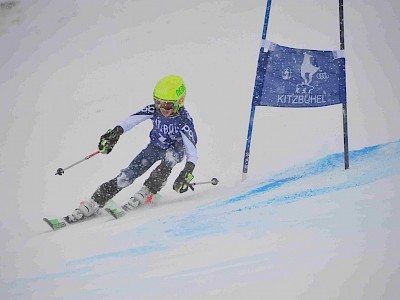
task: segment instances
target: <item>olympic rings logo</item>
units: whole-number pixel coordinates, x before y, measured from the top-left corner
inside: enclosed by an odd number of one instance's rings
[[[325,72],[320,72],[322,73],[317,73],[316,75],[317,79],[326,80],[329,78],[329,74]]]

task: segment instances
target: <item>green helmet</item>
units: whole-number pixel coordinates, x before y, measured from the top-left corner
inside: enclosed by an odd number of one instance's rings
[[[158,81],[154,89],[153,96],[155,101],[169,102],[173,102],[174,106],[174,113],[178,112],[180,108],[184,106],[184,102],[186,93],[186,88],[185,84],[183,80],[180,76],[174,75],[168,75]]]

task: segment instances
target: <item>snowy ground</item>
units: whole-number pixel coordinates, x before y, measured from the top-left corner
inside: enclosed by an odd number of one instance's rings
[[[399,222],[400,134],[400,87],[396,80],[400,63],[396,55],[400,39],[399,24],[400,4],[396,2],[345,1],[345,17],[350,149],[350,170],[343,171],[341,110],[340,106],[305,110],[257,108],[248,181],[240,183],[248,118],[266,1],[253,0],[207,1],[159,1],[158,5],[148,1],[0,1],[0,139],[0,182],[4,206],[0,213],[1,252],[0,299],[375,299],[396,299],[400,293]],[[199,136],[200,159],[195,172],[196,180],[202,181],[217,177],[220,181],[219,186],[197,186],[196,191],[177,196],[168,184],[154,203],[117,221],[106,215],[53,233],[41,219],[45,216],[59,216],[71,212],[81,200],[89,197],[99,184],[115,176],[147,143],[150,124],[141,125],[122,137],[110,155],[96,157],[67,171],[64,176],[53,176],[57,168],[66,166],[95,151],[99,136],[121,119],[150,103],[153,86],[158,79],[168,73],[182,74],[188,87],[187,107],[194,119]],[[300,48],[337,49],[339,42],[337,1],[273,1],[267,38],[281,44]],[[115,202],[122,204],[142,185],[143,177],[115,197]],[[171,176],[178,175],[180,165]]]

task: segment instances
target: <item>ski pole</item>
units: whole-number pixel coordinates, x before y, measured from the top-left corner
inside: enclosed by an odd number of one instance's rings
[[[57,175],[63,175],[65,170],[66,170],[73,167],[74,166],[84,161],[89,159],[94,156],[100,153],[100,151],[97,151],[93,153],[78,161],[67,167],[63,168],[58,168],[56,173],[54,174]]]
[[[213,178],[209,181],[199,182],[189,183],[189,187],[194,191],[194,186],[196,185],[209,184],[211,183],[213,185],[217,185],[219,182],[217,178]]]

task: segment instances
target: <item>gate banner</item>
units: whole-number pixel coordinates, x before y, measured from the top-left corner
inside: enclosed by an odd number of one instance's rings
[[[269,41],[263,40],[263,45],[264,51],[260,52],[260,56],[258,70],[258,83],[255,88],[255,96],[253,99],[253,105],[258,106],[289,107],[318,107],[346,103],[345,72],[345,64],[344,51],[327,51],[291,48],[279,45]]]

